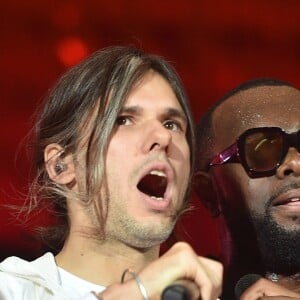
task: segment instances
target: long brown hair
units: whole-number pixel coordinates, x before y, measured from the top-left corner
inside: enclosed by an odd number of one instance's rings
[[[33,161],[36,175],[31,186],[31,195],[30,209],[42,208],[51,206],[58,215],[61,221],[55,226],[43,231],[46,242],[55,250],[59,250],[68,234],[69,228],[66,199],[68,190],[52,181],[46,172],[44,158],[44,148],[51,143],[59,143],[63,149],[63,155],[72,154],[76,158],[79,144],[83,137],[86,139],[85,165],[85,174],[83,174],[83,181],[84,193],[76,196],[87,205],[93,205],[97,214],[101,230],[103,230],[108,205],[106,197],[98,197],[101,186],[105,185],[105,159],[107,146],[118,115],[133,86],[149,71],[153,70],[161,75],[168,81],[185,113],[188,121],[187,140],[189,144],[191,153],[191,173],[194,165],[194,133],[192,116],[186,94],[179,78],[172,66],[161,57],[145,53],[133,47],[109,47],[95,53],[63,75],[49,93],[38,113],[36,123],[34,127],[34,145],[35,153]],[[186,200],[187,206],[189,195],[189,191],[187,191]]]

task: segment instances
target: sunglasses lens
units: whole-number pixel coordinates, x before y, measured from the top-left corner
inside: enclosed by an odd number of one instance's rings
[[[263,172],[270,171],[276,168],[277,164],[280,160],[282,155],[283,147],[283,136],[281,132],[277,131],[269,131],[263,132],[250,133],[245,139],[245,159],[247,164],[252,171],[257,172]]]

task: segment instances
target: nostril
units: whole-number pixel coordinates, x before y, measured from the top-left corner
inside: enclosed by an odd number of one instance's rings
[[[150,151],[154,149],[154,148],[158,148],[159,150],[160,146],[158,143],[153,143],[150,148]]]
[[[288,169],[284,171],[284,176],[286,176],[290,175],[293,171],[289,169]]]

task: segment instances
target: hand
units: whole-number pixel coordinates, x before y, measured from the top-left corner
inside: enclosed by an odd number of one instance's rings
[[[195,283],[198,289],[193,288],[191,284],[191,290],[193,295],[193,299],[199,299],[199,295],[201,300],[215,300],[220,296],[221,292],[223,269],[222,265],[220,263],[210,259],[198,256],[187,243],[179,242],[174,245],[171,249],[158,259],[150,264],[139,273],[139,275],[149,295],[150,299],[160,299],[164,289],[178,280],[187,279]]]
[[[281,286],[280,285],[263,278],[261,278],[244,292],[241,297],[240,300],[299,300],[300,298],[300,294],[296,293]]]
[[[172,247],[162,256],[148,265],[137,274],[141,283],[147,292],[149,299],[154,300],[160,300],[164,289],[178,280],[187,280],[191,283],[190,285],[192,296],[192,300],[215,300],[220,296],[222,283],[223,267],[219,262],[206,258],[198,256],[188,243],[179,242]],[[111,300],[129,300],[138,300],[143,299],[137,283],[134,279],[130,279],[121,284],[117,283],[109,286],[106,290],[98,295],[100,299]]]

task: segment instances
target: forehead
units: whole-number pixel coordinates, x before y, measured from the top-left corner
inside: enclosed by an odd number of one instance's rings
[[[229,98],[217,108],[213,116],[213,127],[219,147],[224,147],[234,142],[239,135],[249,128],[266,126],[267,127],[274,126],[279,127],[288,132],[293,132],[300,128],[300,91],[294,88],[286,86],[264,86],[252,88],[238,93]]]
[[[163,109],[167,106],[174,107],[181,110],[181,105],[172,88],[169,82],[161,75],[153,71],[149,71],[143,76],[131,90],[128,97],[125,101],[125,106],[130,105],[141,105],[146,108],[150,108],[154,107]]]

